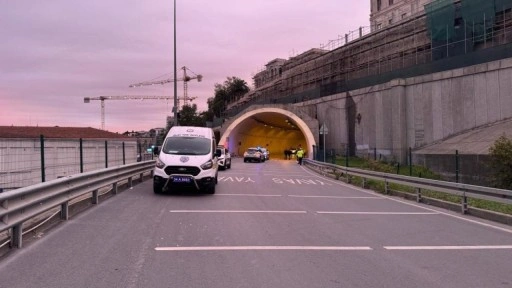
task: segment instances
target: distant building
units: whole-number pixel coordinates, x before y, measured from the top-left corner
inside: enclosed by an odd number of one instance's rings
[[[255,88],[261,87],[261,86],[274,80],[280,78],[280,77],[282,73],[282,67],[286,61],[285,59],[277,58],[265,64],[265,70],[262,71],[258,73],[253,77],[254,83]]]
[[[0,126],[0,189],[6,191],[47,181],[83,172],[137,162],[137,139],[118,134],[92,128],[70,127],[38,127]]]
[[[424,12],[424,5],[434,1],[432,0],[371,0],[371,12],[370,17],[371,29],[372,31],[380,29],[394,24],[413,15],[419,14]]]

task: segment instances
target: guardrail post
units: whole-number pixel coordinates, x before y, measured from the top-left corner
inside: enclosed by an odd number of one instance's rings
[[[98,204],[99,202],[99,192],[98,190],[94,190],[92,193],[92,204]]]
[[[462,211],[460,212],[463,214],[467,214],[468,210],[468,204],[467,197],[465,191],[464,191],[462,195],[461,204]]]
[[[366,178],[363,177],[362,180],[362,188],[365,189],[366,187]]]
[[[11,243],[12,247],[18,248],[22,248],[22,224],[20,224],[13,226],[12,229]]]
[[[1,207],[3,207],[1,208],[8,209],[8,200],[4,200],[3,202],[2,200]],[[8,224],[8,214],[7,214],[3,216],[1,220],[4,224]]]
[[[68,220],[69,218],[69,203],[68,201],[62,204],[61,205],[61,219],[64,220]]]
[[[139,182],[142,183],[143,181],[143,173],[140,173]]]
[[[423,201],[422,200],[421,188],[415,188],[416,197],[416,201],[419,203]]]
[[[133,177],[129,177],[128,180],[128,187],[131,188],[133,187],[132,178]]]
[[[389,183],[387,179],[385,179],[385,194],[389,194]]]
[[[126,163],[125,152],[125,143],[123,140],[122,144],[122,148],[123,160],[123,165],[127,164]],[[142,162],[142,159],[141,160]]]
[[[118,186],[116,181],[114,184],[113,182],[113,185],[112,190],[114,195],[116,195],[118,192]]]

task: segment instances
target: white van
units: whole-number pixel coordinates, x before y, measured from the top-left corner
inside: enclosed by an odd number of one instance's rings
[[[160,193],[173,190],[182,187],[192,187],[200,191],[210,194],[215,194],[215,185],[217,184],[218,168],[216,146],[216,141],[213,130],[210,128],[185,126],[175,126],[170,129],[158,154],[154,171],[154,193]]]

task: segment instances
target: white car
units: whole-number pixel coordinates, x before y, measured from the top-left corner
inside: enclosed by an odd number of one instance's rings
[[[260,148],[248,148],[244,153],[244,162],[250,162],[255,161],[260,162],[264,162],[265,160],[264,156]]]
[[[231,156],[226,147],[218,145],[217,148],[218,161],[219,169],[223,170],[232,168],[231,167]]]

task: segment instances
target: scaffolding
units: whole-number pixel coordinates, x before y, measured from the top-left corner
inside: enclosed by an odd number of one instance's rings
[[[347,91],[359,87],[368,87],[377,83],[383,83],[392,76],[409,77],[431,73],[426,65],[442,60],[512,43],[512,0],[467,0],[456,2],[452,0],[437,0],[426,6],[424,13],[366,35],[333,50],[327,50],[305,61],[300,57],[291,57],[282,67],[282,73],[279,79],[275,79],[243,97],[237,102],[229,103],[230,110],[226,111],[226,116],[232,116],[253,104],[280,103],[295,103]],[[472,53],[471,58],[461,57],[449,61],[453,67],[465,67],[477,57]]]

